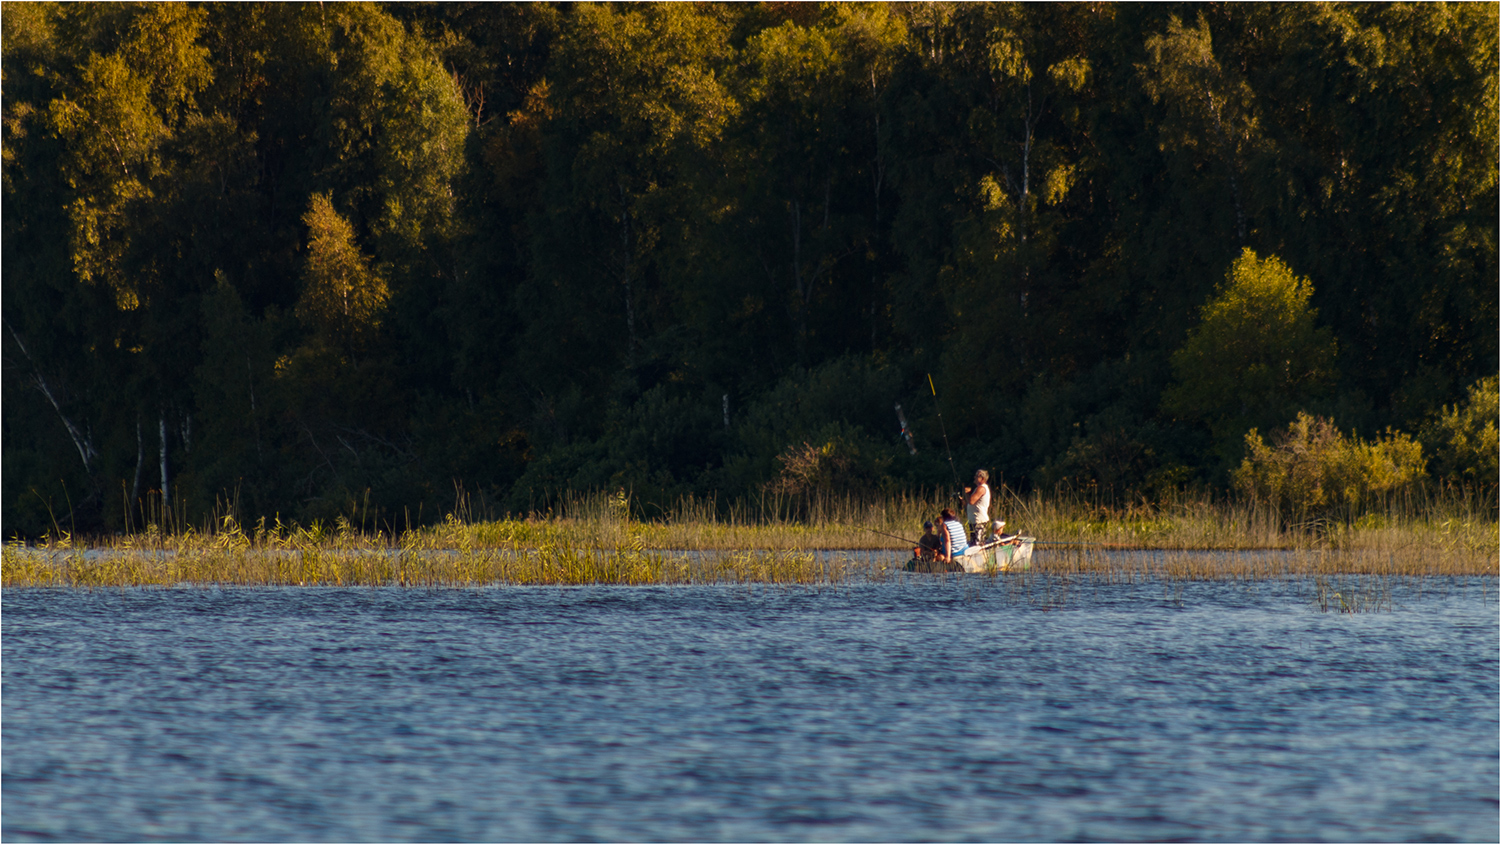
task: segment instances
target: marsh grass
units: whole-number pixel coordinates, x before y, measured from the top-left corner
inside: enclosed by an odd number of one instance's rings
[[[13,543],[2,550],[4,588],[223,585],[419,586],[756,583],[817,585],[905,577],[898,560],[921,530],[912,528],[950,502],[938,496],[901,496],[868,502],[848,498],[804,501],[794,507],[776,499],[720,509],[714,501],[690,499],[642,521],[627,495],[615,494],[563,498],[551,511],[524,518],[471,522],[451,513],[442,524],[392,533],[361,532],[345,519],[303,526],[262,519],[248,529],[227,512],[205,527],[168,533],[153,525],[138,533],[86,543],[61,530],[35,544]],[[1493,514],[1458,499],[1395,503],[1348,523],[1282,526],[1271,511],[1199,500],[1118,508],[1080,497],[1021,498],[1002,488],[996,512],[1016,529],[1041,538],[1031,570],[966,582],[965,590],[999,585],[1047,609],[1063,606],[1078,583],[1161,583],[1169,599],[1181,600],[1182,584],[1194,581],[1310,579],[1322,609],[1354,612],[1389,606],[1389,590],[1372,589],[1381,579],[1497,575],[1500,542]]]
[[[1182,497],[1161,502],[1122,503],[1084,494],[1020,495],[998,486],[991,512],[1007,522],[1006,531],[1029,534],[1048,544],[1160,550],[1286,550],[1293,549],[1400,550],[1438,545],[1500,553],[1494,500],[1468,497],[1461,493],[1392,497],[1376,503],[1357,519],[1286,524],[1274,509],[1233,500]],[[643,519],[625,494],[564,497],[552,510],[525,518],[472,522],[456,519],[422,531],[429,541],[448,547],[462,535],[478,545],[532,545],[548,542],[570,542],[602,546],[640,541],[648,547],[690,551],[761,549],[903,550],[910,547],[922,533],[920,525],[947,507],[960,510],[954,498],[935,493],[871,499],[813,496],[794,505],[776,495],[720,508],[714,500],[683,498],[671,510],[654,510]]]
[[[1187,584],[1239,582],[1249,588],[1258,583],[1282,581],[1304,592],[1310,604],[1323,612],[1356,613],[1394,610],[1398,594],[1451,589],[1454,583],[1475,580],[1483,598],[1491,596],[1500,567],[1493,552],[1456,543],[1398,553],[1390,548],[1307,548],[1276,551],[1191,551],[1169,550],[1122,552],[1093,547],[1070,547],[1038,553],[1031,568],[1007,577],[1010,592],[1045,609],[1065,606],[1069,593],[1110,584],[1159,585],[1165,602],[1182,607]]]
[[[470,586],[496,584],[528,585],[749,583],[806,584],[837,582],[847,577],[847,567],[818,559],[816,554],[796,550],[727,552],[711,554],[650,550],[639,539],[610,547],[560,542],[545,530],[526,535],[532,544],[483,545],[461,524],[452,521],[447,532],[409,531],[386,541],[356,534],[343,525],[329,535],[320,530],[258,531],[250,537],[233,525],[217,535],[183,534],[165,537],[157,533],[123,539],[106,547],[81,548],[65,535],[32,547],[14,543],[2,549],[4,587],[78,587],[207,585],[236,586]]]

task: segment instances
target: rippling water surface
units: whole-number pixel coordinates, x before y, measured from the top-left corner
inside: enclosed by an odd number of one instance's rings
[[[3,597],[3,840],[1468,840],[1500,840],[1499,626],[1493,580],[1430,579],[1395,590],[1389,613],[1322,614],[1307,583],[1100,584],[1060,591],[1036,580],[1024,596],[1003,579],[932,577],[833,588],[710,586],[647,588],[7,590]]]

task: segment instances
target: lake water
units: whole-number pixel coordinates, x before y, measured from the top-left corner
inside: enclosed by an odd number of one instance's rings
[[[1115,584],[975,577],[931,576],[817,589],[743,586],[420,589],[321,588],[8,590],[3,594],[3,841],[921,840],[1500,841],[1500,623],[1493,579],[1428,579],[1391,586],[1388,612],[1320,613],[1310,581]]]

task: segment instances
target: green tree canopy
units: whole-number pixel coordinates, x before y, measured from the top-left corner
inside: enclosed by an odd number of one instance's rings
[[[459,487],[498,505],[529,506],[564,485],[734,498],[757,494],[809,455],[855,480],[812,487],[882,489],[949,483],[943,431],[959,463],[985,466],[1012,485],[1084,484],[1147,495],[1184,483],[1227,485],[1248,430],[1280,431],[1304,410],[1343,430],[1419,432],[1434,477],[1481,487],[1493,474],[1493,389],[1464,390],[1500,371],[1499,11],[1494,4],[482,4],[150,4],[7,2],[0,17],[0,198],[5,524],[35,534],[70,500],[82,530],[138,526],[143,502],[174,488],[187,515],[203,515],[219,498],[304,520],[360,513],[366,522],[440,517]],[[905,452],[891,408],[900,402],[918,451]]]
[[[1213,297],[1202,307],[1200,324],[1190,330],[1183,346],[1171,358],[1176,381],[1163,395],[1163,407],[1173,414],[1206,424],[1218,442],[1232,445],[1249,429],[1277,427],[1312,402],[1326,398],[1334,384],[1334,361],[1337,345],[1330,328],[1316,326],[1316,310],[1309,305],[1314,291],[1310,280],[1296,277],[1288,266],[1272,255],[1263,260],[1247,247],[1234,262]]]
[[[378,325],[389,296],[388,286],[373,269],[355,241],[352,226],[334,207],[328,193],[312,195],[302,220],[309,230],[306,262],[303,275],[305,287],[296,307],[297,314],[316,334],[348,354]]]

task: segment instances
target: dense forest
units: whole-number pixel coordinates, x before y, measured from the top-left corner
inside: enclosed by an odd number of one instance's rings
[[[1091,489],[1147,501],[1182,489],[1225,490],[1254,440],[1316,421],[1346,436],[1415,442],[1433,482],[1493,484],[1493,456],[1460,447],[1475,425],[1490,427],[1497,360],[1497,7],[1493,4],[1004,4],[4,3],[3,10],[3,511],[6,536],[138,528],[162,503],[192,522],[232,503],[246,517],[391,523],[439,518],[465,496],[499,512],[541,507],[563,490],[628,490],[645,510],[689,494],[724,502],[763,495],[856,494],[947,486],[981,465],[1012,488]]]

